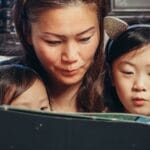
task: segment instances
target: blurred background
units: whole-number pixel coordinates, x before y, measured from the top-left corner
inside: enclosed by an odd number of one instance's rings
[[[107,15],[115,16],[120,18],[128,22],[128,24],[143,23],[145,23],[150,24],[150,0],[104,0],[106,4],[106,11]],[[12,17],[13,3],[14,5],[15,0],[0,0],[0,57],[1,61],[6,56],[6,52],[7,52],[7,56],[19,55],[21,54],[21,46],[17,38],[17,37]],[[107,36],[106,39],[107,41]],[[10,50],[11,48],[11,52]]]
[[[12,19],[12,15],[13,5],[15,1],[16,0],[0,0],[0,60],[3,60],[5,57],[2,56],[6,56],[6,52],[8,57],[13,56],[15,53],[15,55],[19,55],[20,51],[20,44],[18,40],[17,41],[17,37],[14,24]],[[11,48],[11,52],[10,50]]]

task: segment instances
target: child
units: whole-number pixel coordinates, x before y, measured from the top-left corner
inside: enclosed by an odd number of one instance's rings
[[[107,100],[108,107],[110,107],[111,111],[122,112],[133,113],[137,114],[150,116],[150,58],[149,60],[150,54],[150,25],[142,24],[132,25],[127,27],[126,23],[124,23],[113,17],[108,17],[105,21],[106,31],[110,37],[110,39],[107,44],[106,49],[106,61],[107,69],[105,79],[105,93],[108,99],[108,95],[112,97]],[[108,30],[110,25],[113,29],[113,31]],[[118,30],[121,29],[120,35]],[[115,35],[115,30],[117,30],[116,33],[118,35]],[[124,27],[120,28],[120,25]]]
[[[0,68],[0,104],[12,105],[13,106],[24,108],[34,109],[43,110],[49,111],[50,109],[48,97],[46,89],[41,79],[37,73],[28,67],[27,67],[20,65],[1,65]]]

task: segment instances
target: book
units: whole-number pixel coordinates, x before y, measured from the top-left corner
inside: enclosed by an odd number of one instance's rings
[[[111,150],[109,149],[118,150],[150,150],[150,117],[139,115],[132,114],[114,113],[64,113],[48,112],[28,110],[24,109],[20,109],[9,106],[0,106],[0,149],[3,150]]]

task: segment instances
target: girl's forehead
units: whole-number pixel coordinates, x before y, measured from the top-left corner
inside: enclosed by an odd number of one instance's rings
[[[128,53],[133,53],[135,55],[141,55],[141,57],[143,53],[150,53],[150,43],[146,44],[144,44],[141,46],[136,48],[132,51]]]
[[[150,55],[150,44],[145,44],[147,45],[144,45],[140,47],[136,48],[133,50],[126,53],[122,55],[119,59],[123,59],[121,60],[126,59],[135,59],[140,58],[142,61],[142,57],[143,58],[147,59]]]

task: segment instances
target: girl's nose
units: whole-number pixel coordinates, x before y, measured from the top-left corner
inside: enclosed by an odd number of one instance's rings
[[[139,77],[141,78],[136,79],[133,85],[133,90],[136,91],[146,91],[146,85],[143,78]]]

